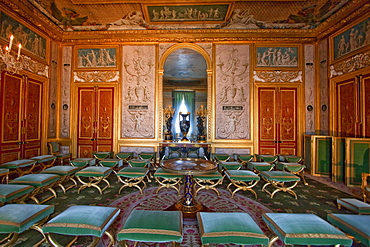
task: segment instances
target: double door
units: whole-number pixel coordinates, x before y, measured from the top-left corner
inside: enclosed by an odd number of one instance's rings
[[[334,114],[334,129],[337,136],[344,137],[370,137],[370,74],[363,75],[349,76],[348,77],[340,79],[334,82],[335,90],[334,110],[336,110]]]
[[[3,72],[1,76],[1,88],[0,92],[1,112],[1,120],[0,131],[1,135],[0,146],[0,163],[3,163],[19,159],[25,159],[36,156],[41,155],[42,139],[42,123],[43,115],[42,108],[43,110],[42,98],[44,80],[31,77],[25,75],[11,74]]]
[[[297,133],[298,129],[297,100],[298,99],[296,87],[259,87],[258,90],[258,139],[259,143],[258,150],[258,154],[269,154],[274,155],[278,154],[287,155],[297,155],[298,144]]]
[[[89,158],[93,157],[93,152],[102,151],[113,151],[114,102],[114,97],[115,87],[104,87],[94,86],[92,87],[78,87],[78,136],[77,141],[78,157],[82,157]]]

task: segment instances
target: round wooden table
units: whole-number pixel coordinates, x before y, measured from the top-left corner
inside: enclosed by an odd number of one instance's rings
[[[197,203],[194,197],[194,188],[195,184],[193,179],[193,175],[203,174],[206,173],[213,172],[217,170],[217,163],[207,160],[194,158],[180,158],[176,159],[163,160],[160,164],[163,169],[169,172],[176,173],[184,175],[185,179],[184,190],[183,198],[173,206],[184,213],[193,214],[200,211],[206,211],[204,206],[199,203]]]

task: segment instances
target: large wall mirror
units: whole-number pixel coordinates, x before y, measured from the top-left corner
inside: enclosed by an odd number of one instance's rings
[[[180,48],[171,52],[167,57],[164,63],[163,82],[163,108],[168,108],[170,105],[175,111],[173,115],[171,130],[175,141],[184,140],[183,133],[180,126],[181,121],[186,118],[189,121],[190,125],[188,132],[186,136],[189,141],[197,141],[198,136],[197,119],[196,112],[203,107],[205,109],[207,106],[207,96],[208,92],[207,81],[207,64],[205,58],[198,51],[188,48]],[[184,116],[180,116],[179,112],[184,113],[189,113],[188,117]]]

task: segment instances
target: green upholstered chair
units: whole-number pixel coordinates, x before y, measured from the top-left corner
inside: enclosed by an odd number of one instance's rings
[[[0,183],[7,184],[9,179],[9,169],[5,168],[0,168]]]
[[[118,180],[123,184],[119,190],[119,194],[120,194],[122,189],[126,187],[135,187],[139,189],[142,195],[143,191],[146,187],[145,178],[147,177],[149,170],[147,167],[143,167],[143,166],[138,167],[134,166],[135,167],[128,166],[130,167],[125,167],[118,171],[116,175],[117,175]]]
[[[355,213],[360,214],[370,214],[370,204],[364,202],[356,199],[354,198],[338,198],[337,201],[337,205],[340,210],[343,207]]]
[[[43,238],[38,244],[45,240],[44,234],[42,231],[41,226],[46,222],[49,217],[54,211],[54,205],[46,205],[24,204],[7,204],[7,205],[0,207],[0,234],[4,234],[6,236],[0,240],[0,246],[14,246],[20,234],[28,229],[32,229],[37,231],[42,234]]]
[[[196,186],[197,186],[195,191],[194,196],[196,196],[200,190],[212,190],[216,192],[219,197],[220,195],[220,194],[216,187],[221,184],[222,184],[223,180],[223,177],[218,170],[213,172],[200,174],[197,174],[193,176]]]
[[[297,175],[301,178],[305,185],[309,185],[308,184],[305,179],[304,174],[305,165],[300,163],[284,162],[276,162],[276,166],[275,164],[276,170],[291,172],[290,173]]]
[[[34,189],[34,187],[29,185],[13,184],[0,184],[0,206],[1,206],[7,203],[24,203],[24,201],[28,199],[31,193]]]
[[[136,247],[138,242],[163,243],[172,242],[173,246],[177,244],[182,242],[183,237],[182,232],[183,230],[182,213],[181,211],[173,211],[139,210],[133,210],[118,233],[117,238],[118,241],[122,242],[121,246],[126,246],[126,241],[131,241],[135,242]]]
[[[82,168],[72,166],[68,166],[60,165],[58,166],[54,166],[41,171],[41,173],[46,174],[55,174],[60,176],[60,178],[58,182],[57,183],[64,193],[68,190],[78,185],[74,177],[76,172],[77,172]],[[66,187],[63,183],[67,183],[71,180],[72,184]]]
[[[211,244],[234,244],[243,246],[244,245],[268,245],[269,239],[263,232],[254,220],[247,213],[235,212],[198,212],[197,216],[202,246],[208,246]]]
[[[300,180],[301,179],[297,176],[291,173],[283,171],[262,171],[264,172],[260,172],[262,179],[266,181],[266,182],[262,188],[262,190],[270,195],[272,199],[275,194],[280,191],[287,192],[292,195],[297,199],[297,195],[296,194],[293,190],[296,186]],[[272,192],[268,191],[266,188],[268,185],[271,185],[276,189]]]
[[[77,167],[83,168],[87,166],[94,166],[96,164],[96,160],[93,158],[75,158],[77,159],[70,160],[70,165]]]
[[[42,204],[51,199],[57,197],[57,194],[53,188],[53,187],[57,186],[59,179],[60,181],[60,176],[55,174],[29,174],[22,176],[10,181],[9,180],[9,184],[17,184],[34,186],[34,190],[30,193],[30,198],[38,204]],[[45,198],[41,201],[36,197],[38,194],[46,192],[47,191],[49,191],[53,194],[50,196]]]
[[[330,223],[352,237],[357,241],[367,246],[370,246],[370,215],[364,215],[342,214],[328,214],[327,219]]]
[[[244,191],[250,191],[257,199],[257,195],[256,193],[253,189],[253,187],[257,185],[257,184],[260,180],[259,176],[253,172],[248,170],[227,170],[226,169],[225,174],[230,181],[230,182],[227,187],[227,190],[229,190],[233,197],[236,192],[241,190]],[[231,189],[232,185],[233,186],[237,187],[233,190]]]
[[[271,171],[275,166],[275,164],[261,161],[257,161],[255,162],[247,162],[247,168],[258,174],[263,171]]]
[[[4,163],[1,165],[0,166],[1,169],[9,169],[9,178],[12,179],[28,174],[33,172],[36,166],[37,162],[37,161],[29,159],[22,159],[20,160],[16,160]]]
[[[168,188],[175,189],[178,193],[180,196],[180,184],[182,180],[183,176],[183,175],[175,173],[172,173],[167,171],[162,168],[158,168],[153,175],[156,181],[159,185],[158,189],[156,191],[157,195],[162,188]]]
[[[77,205],[70,207],[46,223],[42,228],[42,230],[45,234],[49,242],[53,246],[72,246],[72,244],[79,236],[90,236],[94,238],[93,242],[88,246],[96,246],[104,235],[108,236],[110,246],[115,246],[115,238],[109,230],[111,225],[119,215],[120,211],[118,208],[110,207]],[[55,237],[56,235],[69,236],[74,236],[73,240],[68,244],[61,244],[57,242]]]
[[[29,159],[34,160],[37,162],[37,163],[41,168],[43,170],[45,169],[53,166],[57,158],[57,156],[53,155],[41,155],[39,156],[32,157]]]
[[[263,213],[262,218],[270,230],[274,233],[275,237],[270,239],[269,247],[273,245],[279,239],[286,245],[334,245],[351,246],[353,241],[342,232],[326,221],[314,214],[284,213]]]
[[[361,186],[362,194],[364,202],[366,202],[367,198],[367,196],[370,196],[370,173],[362,173],[362,182]]]
[[[57,157],[57,162],[58,160],[60,165],[64,165],[64,162],[66,159],[68,164],[71,157],[71,153],[64,154],[60,152],[60,144],[57,142],[49,142],[48,141],[47,146],[48,144],[49,154],[54,155]]]
[[[81,185],[78,190],[78,194],[82,190],[86,188],[94,187],[95,188],[102,194],[102,192],[106,189],[110,187],[110,183],[109,182],[106,178],[111,174],[112,170],[111,168],[107,167],[94,166],[90,166],[90,167],[83,168],[82,170],[78,171],[75,175],[82,185]],[[106,186],[101,189],[99,185],[103,180],[106,184]]]

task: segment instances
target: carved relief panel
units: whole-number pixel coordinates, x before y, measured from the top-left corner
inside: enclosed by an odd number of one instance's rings
[[[155,46],[123,46],[122,51],[122,79],[123,83],[122,88],[122,115],[121,138],[154,138],[155,114]]]
[[[313,109],[315,109],[315,103],[314,105],[315,97],[314,89],[315,87],[315,75],[314,60],[315,62],[314,53],[314,46],[312,45],[305,45],[304,49],[305,67],[305,101],[307,107],[306,116],[306,132],[310,133],[314,133],[315,131],[315,122],[314,113]]]
[[[49,111],[49,121],[48,134],[48,138],[56,138],[56,131],[57,125],[56,127],[57,109],[57,103],[58,81],[58,69],[57,65],[58,57],[58,46],[55,42],[51,42],[51,61],[50,72],[49,103],[48,107]]]
[[[250,139],[250,93],[249,70],[249,55],[250,49],[249,45],[218,45],[216,48],[216,88],[216,133],[215,135],[216,139]]]
[[[61,105],[62,109],[60,115],[61,119],[60,128],[60,136],[64,138],[66,138],[70,137],[70,91],[71,73],[72,51],[72,47],[63,47],[62,56],[62,66],[61,94]]]

